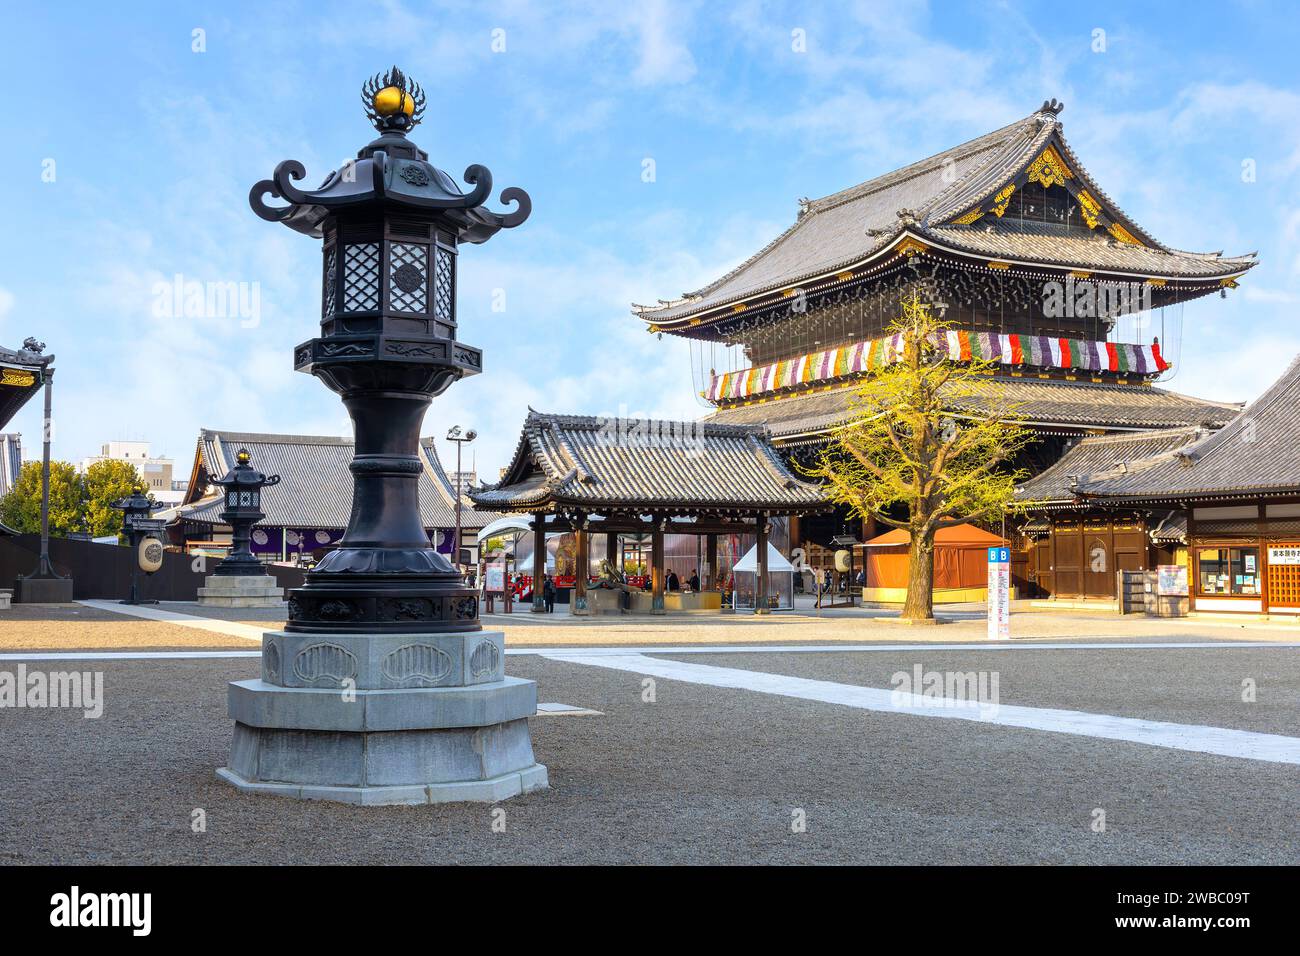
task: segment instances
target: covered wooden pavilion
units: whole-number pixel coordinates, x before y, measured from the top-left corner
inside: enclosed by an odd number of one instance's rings
[[[586,613],[591,535],[607,534],[607,554],[615,554],[617,534],[651,534],[651,612],[665,613],[664,538],[666,532],[702,535],[706,540],[703,591],[716,588],[718,534],[755,533],[761,562],[757,613],[766,612],[766,560],[769,520],[776,516],[798,516],[826,510],[829,505],[820,487],[797,477],[772,446],[766,427],[549,414],[530,409],[514,457],[496,486],[469,493],[476,509],[531,514],[536,553],[542,553],[547,532],[573,531],[576,542],[576,580],[573,613]],[[534,587],[533,611],[544,609],[541,589]]]

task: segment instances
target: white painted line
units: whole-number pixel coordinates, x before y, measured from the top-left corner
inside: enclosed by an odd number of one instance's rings
[[[270,621],[266,627],[248,625],[243,623],[206,618],[169,611],[146,605],[125,605],[118,602],[106,600],[79,600],[78,604],[97,609],[150,620],[163,622],[253,640],[260,642],[265,631],[276,629]]]
[[[1300,648],[1300,642],[1254,642],[1242,641],[1206,642],[1094,643],[1090,642],[1033,644],[1010,642],[955,644],[917,644],[735,645],[686,645],[587,647],[507,647],[506,655],[619,656],[633,654],[660,654],[671,655],[704,654],[801,653],[867,652],[980,651],[1054,650],[1091,650],[1271,648]]]
[[[619,656],[643,654],[681,655],[696,654],[765,653],[901,652],[906,653],[936,651],[1048,649],[1151,649],[1252,648],[1298,648],[1300,644],[1273,642],[1206,642],[1202,643],[1102,644],[947,644],[885,645],[755,645],[555,648],[538,647],[506,648],[506,655],[563,658]],[[41,651],[0,653],[0,661],[221,659],[259,657],[260,650],[195,650],[191,651],[75,651],[55,652]]]
[[[523,657],[624,657],[630,654],[821,654],[879,652],[913,653],[934,650],[1147,650],[1155,649],[1196,650],[1203,648],[1300,648],[1300,644],[1287,644],[1280,641],[1217,641],[1191,644],[723,644],[712,646],[648,646],[641,648],[506,648],[507,655]],[[156,661],[235,657],[260,657],[260,650],[18,650],[0,654],[0,661]]]
[[[894,691],[796,677],[667,660],[636,654],[612,655],[587,655],[547,652],[544,658],[600,667],[695,684],[751,691],[909,716],[954,719],[1097,738],[1126,741],[1152,746],[1286,764],[1300,764],[1300,738],[1255,732],[1056,709],[1008,705],[993,706],[951,700],[948,706],[936,706],[918,695],[906,694],[897,699]]]
[[[9,653],[0,653],[0,661],[117,660],[196,659],[256,658],[261,656],[261,651],[228,651],[212,650],[210,651],[146,651],[96,652],[92,651]]]
[[[604,716],[603,712],[588,708],[560,703],[549,702],[537,704],[537,716]]]

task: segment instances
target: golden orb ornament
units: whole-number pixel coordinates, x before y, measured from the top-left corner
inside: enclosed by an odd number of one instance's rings
[[[414,99],[396,86],[387,86],[375,93],[373,100],[375,112],[382,116],[388,116],[396,113],[400,110],[408,116],[413,114],[415,107]]]

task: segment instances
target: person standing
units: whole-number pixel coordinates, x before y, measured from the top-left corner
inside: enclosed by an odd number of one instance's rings
[[[553,613],[555,600],[555,587],[551,575],[546,574],[543,587],[543,596],[546,613]]]
[[[697,593],[700,591],[700,579],[698,573],[698,569],[694,569],[687,583],[690,590]]]
[[[668,591],[680,591],[680,581],[674,570],[668,569],[666,584]]]

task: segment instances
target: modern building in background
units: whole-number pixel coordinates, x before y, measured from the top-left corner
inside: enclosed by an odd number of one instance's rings
[[[449,473],[449,478],[457,493],[463,496],[468,494],[469,491],[477,485],[477,473],[473,470],[457,472],[453,471]]]
[[[142,478],[147,493],[157,501],[170,505],[179,505],[184,499],[184,492],[174,488],[173,471],[174,459],[151,455],[150,442],[119,440],[102,444],[100,455],[88,457],[81,462],[80,470],[84,472],[94,463],[109,460],[120,461],[133,465]]]
[[[21,445],[21,433],[2,433],[0,437],[0,496],[7,494],[17,479],[22,464]]]

